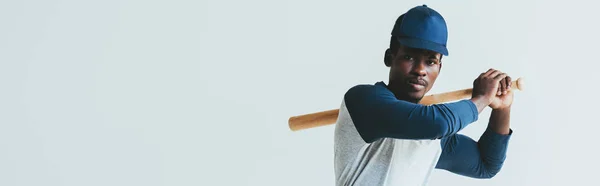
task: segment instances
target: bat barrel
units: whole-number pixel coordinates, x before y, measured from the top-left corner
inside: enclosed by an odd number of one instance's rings
[[[291,117],[289,118],[288,123],[289,127],[292,131],[296,131],[311,128],[327,125],[332,124],[334,124],[337,120],[339,113],[339,109],[334,109],[326,111],[325,111],[308,114]]]

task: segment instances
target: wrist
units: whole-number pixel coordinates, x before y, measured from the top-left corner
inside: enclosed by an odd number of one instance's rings
[[[469,100],[471,100],[477,108],[478,112],[481,113],[485,107],[486,107],[492,102],[490,101],[484,97],[480,96],[475,96],[477,97],[473,97]]]
[[[472,101],[478,103],[483,104],[481,105],[487,106],[491,104],[493,100],[494,99],[484,96],[475,96],[471,98]]]
[[[497,108],[493,108],[492,111],[497,112],[510,112],[511,108],[511,105],[507,105],[509,106]]]

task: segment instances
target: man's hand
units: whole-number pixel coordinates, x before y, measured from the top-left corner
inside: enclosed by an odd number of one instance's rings
[[[493,108],[498,108],[504,106],[507,102],[509,106],[511,102],[512,104],[512,99],[507,99],[513,96],[508,94],[503,94],[504,91],[509,92],[506,87],[510,88],[510,81],[508,81],[508,84],[501,84],[501,82],[506,82],[507,74],[503,73],[500,71],[493,69],[489,69],[488,71],[481,74],[478,78],[474,80],[473,85],[473,89],[471,101],[473,101],[477,107],[478,111],[480,112],[486,107],[491,104],[495,101]],[[502,101],[496,101],[496,96],[499,95],[505,95]]]
[[[512,103],[514,95],[512,89],[511,90],[512,81],[510,76],[506,76],[501,82],[500,80],[500,86],[497,94],[489,105],[493,110],[504,109],[510,107]]]

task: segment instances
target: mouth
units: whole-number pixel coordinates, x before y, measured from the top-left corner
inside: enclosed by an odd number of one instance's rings
[[[426,87],[426,83],[425,81],[421,79],[416,79],[416,78],[414,79],[408,79],[407,82],[411,87],[412,88],[416,90],[421,90],[425,88]]]

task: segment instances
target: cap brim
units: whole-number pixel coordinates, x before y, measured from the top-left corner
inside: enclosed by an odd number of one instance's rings
[[[447,47],[444,46],[433,42],[428,41],[415,38],[398,38],[398,40],[401,44],[409,47],[414,48],[424,49],[432,51],[437,52],[445,56],[448,56],[448,52]]]

